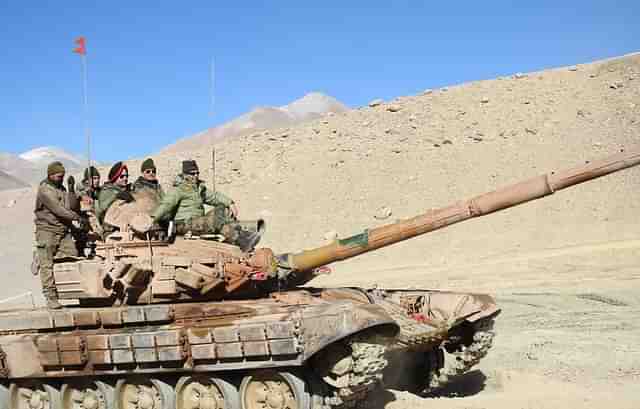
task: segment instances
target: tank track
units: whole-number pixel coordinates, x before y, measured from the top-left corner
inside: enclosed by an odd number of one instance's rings
[[[435,368],[427,373],[427,386],[423,392],[425,394],[434,394],[441,390],[455,378],[467,372],[474,366],[479,363],[481,359],[485,357],[492,346],[496,331],[493,330],[494,318],[486,318],[474,323],[474,332],[472,336],[472,342],[468,345],[458,345],[456,350],[449,354],[453,359],[445,360],[444,367],[438,369],[437,359],[437,354],[430,354],[429,359],[429,368]]]
[[[366,400],[369,394],[382,384],[383,371],[388,364],[386,353],[388,341],[373,333],[356,335],[342,343],[348,353],[337,364],[349,369],[341,372],[339,379],[328,380],[326,376],[322,377],[325,382],[332,386],[325,390],[316,406],[327,408],[352,408],[358,406]]]

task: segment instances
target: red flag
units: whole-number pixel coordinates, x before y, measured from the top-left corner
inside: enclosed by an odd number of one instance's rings
[[[81,36],[74,40],[78,47],[74,48],[72,52],[82,55],[86,55],[86,42],[85,38]]]

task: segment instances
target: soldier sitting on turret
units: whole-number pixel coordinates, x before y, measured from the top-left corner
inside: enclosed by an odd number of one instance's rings
[[[122,162],[117,162],[110,170],[108,176],[109,181],[103,185],[98,196],[98,200],[95,204],[95,212],[98,220],[102,225],[106,213],[110,206],[117,200],[122,200],[126,202],[131,202],[135,200],[131,194],[131,187],[128,181],[128,166]],[[113,231],[112,227],[103,225],[103,230],[106,235]]]
[[[157,204],[161,200],[164,195],[164,192],[157,178],[157,169],[152,158],[148,158],[141,164],[141,171],[142,175],[133,183],[133,191],[136,193],[142,193],[151,195]]]
[[[234,201],[220,192],[210,192],[199,178],[199,169],[197,163],[193,160],[182,161],[182,173],[177,177],[172,191],[164,195],[159,205],[151,215],[155,224],[174,220],[176,224],[176,230],[179,235],[190,234],[194,235],[221,234],[230,243],[239,245],[244,251],[252,250],[261,237],[261,231],[252,232],[244,229],[237,219],[238,209]],[[204,204],[214,207],[205,214]]]

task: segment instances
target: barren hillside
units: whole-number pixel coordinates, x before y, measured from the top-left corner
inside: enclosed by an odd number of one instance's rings
[[[26,183],[0,170],[0,190],[15,189],[25,187],[28,185]]]

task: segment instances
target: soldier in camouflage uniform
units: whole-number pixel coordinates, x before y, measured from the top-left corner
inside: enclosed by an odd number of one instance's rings
[[[37,261],[36,265],[40,276],[44,294],[49,308],[55,309],[62,308],[59,303],[53,275],[54,258],[62,256],[77,256],[77,251],[71,235],[71,227],[80,228],[81,216],[70,209],[71,203],[66,190],[63,185],[65,169],[61,162],[52,162],[47,169],[47,178],[40,183],[37,194],[35,208],[36,241],[37,245],[36,255]]]
[[[136,193],[149,194],[153,199],[158,204],[164,195],[164,192],[157,178],[157,169],[152,158],[148,158],[141,164],[141,171],[142,175],[133,183],[133,191]]]
[[[85,230],[74,230],[74,239],[80,255],[84,255],[86,247],[93,249],[95,241],[102,233],[101,227],[97,220],[95,213],[95,207],[101,188],[100,183],[101,175],[95,166],[90,166],[84,170],[83,180],[77,190],[77,199],[79,203],[79,212],[89,220]],[[69,191],[73,192],[71,185],[69,185]]]
[[[117,200],[124,200],[126,203],[135,200],[131,194],[131,186],[128,182],[128,166],[122,162],[117,162],[110,170],[108,176],[109,181],[103,185],[98,196],[98,200],[95,204],[95,212],[98,220],[102,226],[105,235],[114,231],[113,226],[107,226],[103,223],[105,214],[111,205]]]
[[[175,221],[178,234],[183,235],[189,233],[194,235],[215,234],[221,234],[231,243],[237,244],[245,250],[252,249],[259,240],[262,233],[246,231],[237,220],[238,210],[233,200],[220,192],[209,192],[199,178],[199,171],[196,161],[188,160],[182,163],[183,173],[177,176],[174,186],[174,190],[164,195],[158,206],[151,215],[155,223],[159,224],[171,220]],[[204,205],[214,206],[210,211],[205,214]]]
[[[99,193],[101,189],[100,185],[100,181],[101,177],[99,171],[94,166],[90,166],[84,170],[84,177],[78,190],[78,192],[83,202],[89,203],[92,205],[98,198]]]

